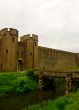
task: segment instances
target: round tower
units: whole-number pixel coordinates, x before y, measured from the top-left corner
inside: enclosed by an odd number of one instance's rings
[[[10,28],[5,28],[1,30],[0,33],[0,38],[2,39],[1,44],[1,51],[2,49],[1,55],[1,59],[2,59],[0,63],[1,67],[1,70],[4,71],[16,71],[17,67],[16,65],[17,61],[17,51],[18,37],[18,31],[16,29]]]
[[[33,34],[32,33],[32,37],[31,38],[30,34],[26,34],[28,35],[23,36],[20,38],[22,43],[23,41],[25,44],[25,51],[24,64],[24,68],[27,69],[34,69],[38,67],[38,36]]]

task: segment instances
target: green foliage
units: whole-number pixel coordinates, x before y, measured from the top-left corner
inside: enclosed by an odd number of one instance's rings
[[[79,110],[79,92],[75,93],[73,93],[69,96],[63,96],[59,98],[54,100],[55,101],[50,100],[46,102],[43,102],[39,104],[30,106],[29,107],[24,109],[25,110]]]
[[[22,93],[35,90],[37,88],[37,84],[36,80],[31,78],[28,74],[27,76],[28,72],[27,71],[27,75],[26,73],[16,72],[17,73],[11,72],[13,73],[6,73],[8,74],[4,73],[1,73],[0,76],[0,96],[4,95],[8,93]]]
[[[29,69],[27,72],[27,76],[32,80],[36,80],[36,78],[35,78],[33,70]]]
[[[78,101],[74,101],[76,102],[69,104],[66,108],[66,110],[79,110],[79,102]]]

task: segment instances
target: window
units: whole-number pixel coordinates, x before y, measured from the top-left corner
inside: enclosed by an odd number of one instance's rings
[[[37,42],[35,42],[35,47],[37,44]]]
[[[22,57],[23,55],[23,50],[22,52]]]
[[[20,42],[18,42],[18,45],[20,45]]]
[[[12,42],[14,42],[14,37],[12,37]]]
[[[2,63],[1,65],[1,70],[2,68]]]
[[[6,53],[8,53],[8,49],[6,49]]]
[[[31,51],[30,53],[30,57],[32,55]]]

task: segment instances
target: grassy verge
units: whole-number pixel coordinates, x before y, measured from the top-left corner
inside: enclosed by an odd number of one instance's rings
[[[33,75],[31,71],[27,71],[29,72],[20,73],[22,72],[9,72],[5,73],[7,72],[3,73],[0,73],[0,96],[4,96],[10,93],[14,93],[18,94],[26,92],[35,90],[36,88],[37,90],[37,84],[36,80],[35,80]]]
[[[50,100],[46,102],[43,102],[37,105],[34,105],[24,109],[22,110],[79,110],[79,92],[75,93],[73,93],[69,96],[63,96],[59,98],[54,100],[55,101]]]

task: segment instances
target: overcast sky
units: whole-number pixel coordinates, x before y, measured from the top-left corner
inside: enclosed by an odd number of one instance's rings
[[[10,27],[18,29],[20,37],[22,35],[24,35],[30,33],[30,34],[34,33],[39,35],[39,45],[46,46],[53,48],[61,49],[70,51],[79,52],[79,0],[0,0],[0,27],[1,29],[6,27]]]

